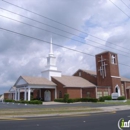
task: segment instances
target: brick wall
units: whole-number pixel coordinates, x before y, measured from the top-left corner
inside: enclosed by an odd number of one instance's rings
[[[52,82],[54,82],[57,86],[56,85],[57,89],[57,98],[62,98],[63,98],[65,93],[67,93],[67,91],[65,87],[64,89],[64,85],[59,82],[52,77]],[[61,95],[61,97],[59,96]],[[61,93],[61,94],[60,94],[60,93]]]
[[[91,99],[92,98],[96,98],[96,95],[95,88],[83,88],[82,91],[82,97],[84,98],[88,97],[87,92],[91,93],[90,94]]]
[[[82,92],[81,88],[66,88],[67,93],[69,94],[69,98],[81,98],[81,92]]]
[[[74,75],[75,76],[79,76],[79,73],[81,73],[81,77],[96,85],[97,85],[97,78],[93,75],[89,74],[82,70],[78,70]]]

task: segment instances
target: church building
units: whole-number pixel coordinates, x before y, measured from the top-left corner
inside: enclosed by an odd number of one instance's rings
[[[40,77],[20,76],[15,83],[11,88],[8,93],[5,93],[4,96],[5,99],[24,100],[28,100],[29,102],[32,98],[35,99],[41,99],[44,101],[52,101],[55,99],[59,98],[63,98],[64,94],[68,93],[70,98],[86,98],[84,97],[98,98],[102,96],[107,96],[112,94],[113,93],[117,93],[119,97],[120,96],[124,96],[128,99],[130,99],[130,79],[125,78],[120,76],[119,71],[118,57],[116,53],[108,51],[98,54],[95,56],[96,64],[96,71],[84,70],[80,69],[75,72],[72,76],[68,76],[62,75],[62,73],[57,69],[56,62],[56,58],[53,53],[52,41],[51,39],[50,48],[50,52],[47,58],[47,64],[46,68],[42,73],[42,77]]]

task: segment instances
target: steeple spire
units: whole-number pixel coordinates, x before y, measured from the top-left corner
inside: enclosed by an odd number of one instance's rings
[[[50,47],[50,51],[49,55],[53,55],[53,49],[52,42],[52,38],[51,36]]]
[[[52,37],[51,36],[50,43],[50,51],[47,58],[47,64],[46,69],[42,72],[43,76],[44,77],[50,80],[51,80],[51,76],[61,77],[61,72],[57,70],[56,61],[56,57],[54,56],[53,49]]]

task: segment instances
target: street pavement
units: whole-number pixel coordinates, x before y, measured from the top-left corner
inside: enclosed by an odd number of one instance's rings
[[[0,102],[0,109],[14,109],[29,108],[52,108],[67,107],[96,107],[94,108],[100,107],[115,106],[117,105],[102,104],[96,103],[84,102],[80,103],[82,102],[78,103],[61,103],[55,104],[52,102],[48,103],[50,104],[46,103],[43,103],[43,105],[33,105],[27,104],[29,105],[25,104],[13,103],[4,103]]]
[[[127,122],[130,118],[130,110],[128,110],[126,111],[111,112],[92,114],[84,114],[76,115],[58,116],[41,117],[25,118],[14,118],[0,119],[0,130],[119,130],[117,126],[118,121],[120,118],[124,118]],[[130,129],[130,128],[128,128],[126,129]]]

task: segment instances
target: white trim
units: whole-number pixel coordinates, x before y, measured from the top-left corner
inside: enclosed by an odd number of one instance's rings
[[[120,78],[122,77],[116,76],[110,76],[113,78]]]
[[[55,86],[49,86],[45,85],[41,86],[35,85],[37,86],[33,85],[29,85],[28,87],[37,89],[38,88],[44,88],[42,89],[47,88],[47,89],[52,88],[52,89],[56,88],[56,84]]]

